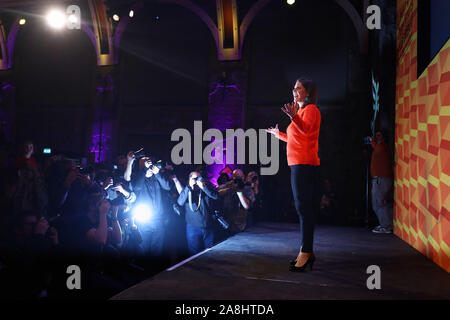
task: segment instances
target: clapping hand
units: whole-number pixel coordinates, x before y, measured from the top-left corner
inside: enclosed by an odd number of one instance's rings
[[[281,109],[284,113],[288,115],[290,119],[291,119],[296,116],[298,108],[296,102],[292,102],[292,103],[285,104]]]
[[[275,128],[271,127],[267,129],[266,128],[266,132],[267,132],[276,136],[278,136],[279,133],[278,124],[276,124]]]

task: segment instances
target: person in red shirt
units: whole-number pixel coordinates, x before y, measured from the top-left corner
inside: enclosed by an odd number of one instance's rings
[[[296,210],[299,216],[302,235],[301,248],[296,260],[291,261],[289,270],[294,272],[303,271],[309,266],[311,270],[315,259],[313,251],[314,217],[315,208],[319,206],[318,184],[320,160],[318,156],[318,142],[321,119],[321,115],[319,109],[316,105],[318,99],[317,86],[313,80],[301,78],[296,81],[293,91],[294,102],[285,105],[282,110],[291,120],[286,133],[280,132],[277,125],[266,130],[281,140],[287,142],[287,156],[288,164],[291,169],[291,183]]]
[[[38,168],[35,160],[33,156],[32,156],[34,152],[34,146],[33,142],[29,141],[26,141],[22,146],[21,150],[21,154],[16,158],[14,162],[14,166],[19,169],[25,167],[30,167],[36,170],[38,170]]]
[[[385,141],[385,135],[380,131],[375,132],[375,139],[369,138],[372,144],[373,151],[371,160],[370,169],[372,180],[372,206],[380,224],[372,230],[375,233],[392,233],[393,227],[393,209],[389,200],[392,190],[393,185],[391,159],[388,147]]]

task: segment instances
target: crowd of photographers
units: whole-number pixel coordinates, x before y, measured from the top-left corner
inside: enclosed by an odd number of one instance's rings
[[[141,152],[132,152],[118,157],[114,164],[79,162],[59,156],[47,157],[39,164],[35,159],[33,142],[26,142],[20,155],[14,157],[2,155],[0,205],[2,209],[0,217],[0,295],[9,298],[57,298],[72,297],[107,298],[189,256],[193,255],[238,232],[245,230],[258,217],[257,212],[261,207],[261,196],[258,175],[251,171],[246,177],[240,169],[219,175],[216,186],[210,183],[209,178],[201,167],[186,172]],[[69,290],[67,286],[67,268],[74,265],[81,269],[81,290]]]

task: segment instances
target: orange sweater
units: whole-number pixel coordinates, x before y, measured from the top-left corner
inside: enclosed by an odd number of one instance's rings
[[[281,140],[287,142],[287,158],[289,166],[294,165],[303,164],[316,166],[320,166],[320,160],[318,156],[318,141],[320,128],[321,116],[319,109],[315,105],[311,104],[299,109],[296,116],[292,118],[291,123],[287,129],[287,134],[280,131],[277,137]]]
[[[374,177],[392,177],[392,172],[390,155],[388,147],[385,143],[379,144],[373,142],[372,144],[373,150],[371,162],[370,166],[371,176]]]

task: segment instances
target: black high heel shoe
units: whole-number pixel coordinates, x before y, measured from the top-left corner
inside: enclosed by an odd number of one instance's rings
[[[297,262],[297,260],[295,259],[293,260],[292,260],[289,262],[290,266],[294,266]],[[310,257],[310,259],[315,260],[315,257],[314,252]]]
[[[309,266],[311,272],[315,261],[315,259],[314,255],[311,255],[303,266],[299,267],[296,267],[295,265],[296,261],[293,265],[290,266],[289,271],[294,272],[304,272]]]

